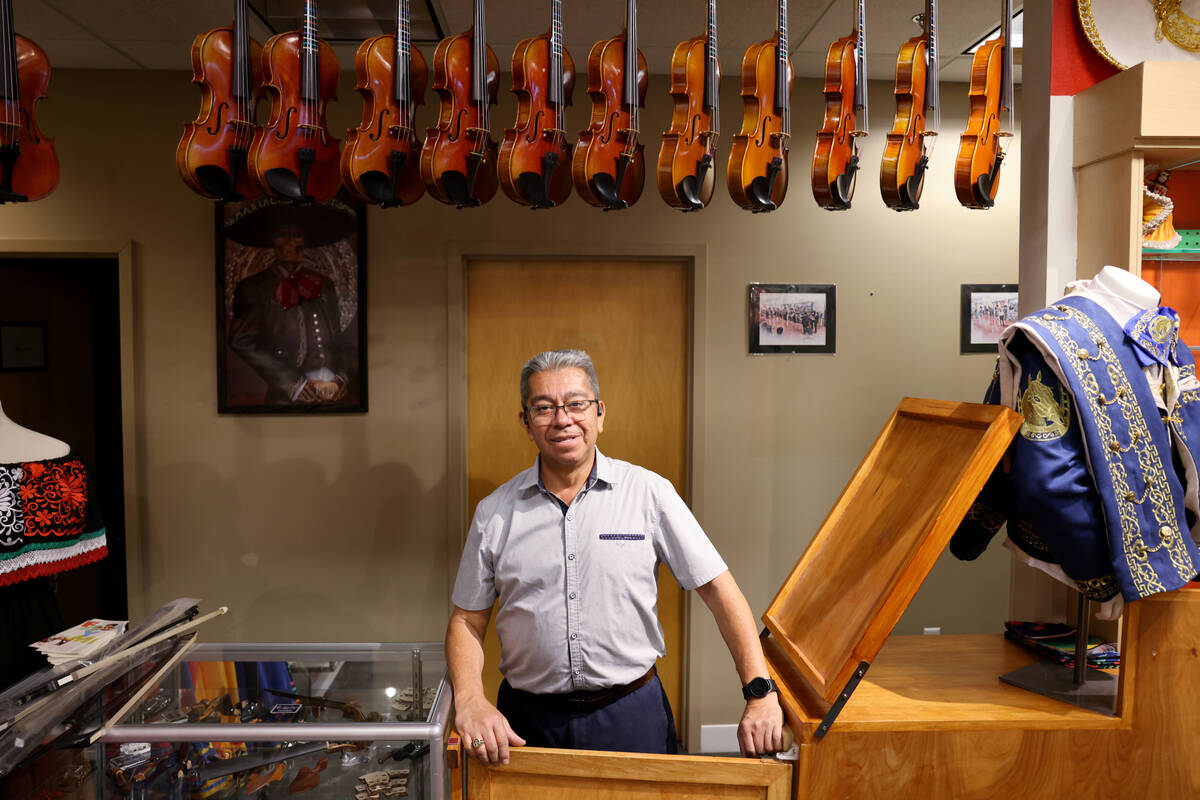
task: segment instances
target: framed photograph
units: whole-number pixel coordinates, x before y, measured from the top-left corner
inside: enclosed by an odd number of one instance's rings
[[[836,353],[836,286],[823,284],[755,284],[749,284],[749,353],[754,354],[781,353]]]
[[[216,204],[216,241],[218,410],[222,413],[342,413],[367,411],[365,210],[338,200],[305,205],[262,199],[246,203]]]
[[[998,352],[997,342],[1003,330],[1018,319],[1018,286],[1014,284],[963,284],[961,288],[960,353]]]
[[[48,369],[47,354],[47,328],[45,323],[13,322],[0,322],[0,371],[44,371]]]

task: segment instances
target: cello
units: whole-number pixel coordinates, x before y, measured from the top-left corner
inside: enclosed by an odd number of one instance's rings
[[[369,38],[360,45],[355,56],[356,90],[364,97],[363,118],[357,128],[348,130],[340,161],[341,179],[348,192],[358,199],[385,208],[415,203],[425,193],[419,166],[420,141],[416,135],[413,121],[416,104],[422,104],[428,76],[426,64],[420,50],[412,48],[409,0],[397,0],[395,32]]]
[[[236,0],[233,25],[208,30],[196,36],[191,47],[193,82],[201,87],[202,100],[200,111],[194,121],[186,123],[176,153],[177,167],[187,187],[207,198],[226,201],[248,200],[259,196],[260,192],[247,170],[247,158],[256,127],[255,114],[257,103],[262,95],[260,62],[262,48],[248,33],[247,0]]]
[[[339,162],[339,140],[332,137],[326,127],[325,112],[328,101],[336,98],[339,64],[333,49],[317,36],[317,17],[316,0],[304,0],[303,29],[272,36],[262,48],[262,61],[265,87],[271,99],[271,108],[267,124],[257,129],[251,146],[249,168],[255,182],[264,193],[279,199],[300,202],[323,202],[333,197],[340,187]]]
[[[850,35],[836,40],[829,48],[826,59],[824,91],[826,104],[823,127],[818,131],[812,166],[811,181],[814,198],[819,206],[828,210],[845,210],[850,208],[859,164],[858,137],[867,135],[867,79],[865,67],[865,0],[857,0],[854,30]]]
[[[668,205],[686,212],[703,209],[710,201],[716,184],[713,166],[719,135],[719,92],[720,70],[717,53],[716,0],[708,0],[706,36],[695,37],[677,45],[672,55],[670,92],[674,100],[673,112],[670,129],[663,134],[657,166],[657,183],[660,194]]]
[[[494,52],[486,43],[484,0],[474,0],[474,23],[467,32],[442,39],[434,52],[434,87],[441,99],[437,127],[429,128],[421,152],[420,166],[421,174],[430,195],[441,202],[455,205],[459,208],[478,206],[491,200],[497,189],[497,147],[489,128],[489,105],[496,103],[498,87],[498,63]]]
[[[936,138],[940,123],[940,108],[936,35],[937,7],[936,0],[926,0],[922,22],[924,31],[901,46],[897,62],[894,93],[896,98],[897,108],[892,131],[887,134],[880,174],[881,193],[886,205],[896,211],[917,210],[924,183],[924,177]]]
[[[596,42],[589,51],[587,68],[589,93],[593,102],[588,128],[582,131],[573,157],[572,170],[575,189],[585,201],[606,211],[627,208],[637,202],[643,190],[645,174],[643,145],[639,140],[639,109],[644,106],[648,78],[645,58],[637,46],[637,21],[636,0],[627,0],[625,30],[616,36]]]
[[[987,209],[993,206],[998,189],[1001,166],[1005,155],[1001,146],[1001,138],[1012,136],[1013,124],[1012,48],[1010,42],[1012,15],[1012,0],[1002,0],[1002,29],[1000,35],[979,47],[974,56],[969,90],[970,110],[966,129],[960,140],[960,147],[956,159],[954,181],[956,194],[961,204],[972,209]],[[1008,129],[1003,131],[1001,124],[1001,111],[1008,111]]]
[[[522,40],[517,46],[512,57],[513,93],[518,97],[518,111],[514,127],[505,129],[499,153],[499,182],[505,194],[516,202],[536,209],[557,206],[569,197],[572,186],[571,170],[572,146],[565,136],[565,106],[571,104],[574,85],[574,61],[563,45],[562,0],[551,0],[551,27],[547,34]]]
[[[34,107],[37,101],[46,97],[51,68],[45,52],[33,41],[15,32],[11,0],[4,0],[0,12],[0,40],[4,47],[0,68],[3,72],[3,118],[0,122],[0,203],[32,201],[46,196],[56,188],[59,178],[59,164],[52,140],[40,132],[34,113]]]
[[[744,54],[741,67],[741,89],[744,105],[744,113],[741,130],[733,136],[727,170],[727,185],[734,203],[755,213],[773,211],[783,203],[788,183],[788,156],[790,137],[790,95],[793,77],[788,44],[787,1],[779,0],[776,35],[762,42],[750,46]]]

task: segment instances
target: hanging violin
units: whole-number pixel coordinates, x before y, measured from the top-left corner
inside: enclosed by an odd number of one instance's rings
[[[663,134],[658,161],[657,183],[660,194],[668,205],[686,211],[700,210],[710,202],[715,184],[714,163],[719,135],[719,92],[720,70],[717,52],[716,1],[708,0],[706,36],[695,37],[677,45],[672,56],[670,90],[674,103],[670,129]]]
[[[790,138],[790,95],[793,77],[788,45],[787,1],[779,0],[776,35],[762,42],[750,46],[744,54],[741,67],[741,82],[744,112],[741,130],[733,136],[727,170],[727,184],[731,197],[738,206],[756,213],[773,211],[783,203],[788,183],[788,157]]]
[[[562,0],[551,0],[551,28],[547,34],[522,40],[517,46],[512,57],[513,93],[518,97],[518,109],[515,127],[505,129],[499,153],[499,182],[506,195],[516,202],[538,209],[559,205],[569,197],[572,186],[571,170],[572,148],[565,130],[565,106],[570,105],[574,86],[574,63],[570,53],[563,48]]]
[[[3,72],[3,118],[0,122],[0,203],[32,201],[46,196],[56,188],[59,178],[59,165],[52,140],[40,132],[34,113],[34,107],[37,101],[46,97],[51,68],[45,52],[33,41],[15,32],[11,0],[3,0],[0,10],[0,40],[4,47],[0,68]]]
[[[648,78],[645,58],[637,47],[637,21],[636,0],[627,0],[625,29],[621,34],[595,43],[589,52],[587,68],[589,93],[593,102],[588,129],[582,130],[573,156],[572,171],[575,188],[584,200],[607,211],[627,208],[637,202],[643,190],[645,174],[643,146],[639,139],[639,116],[645,100]]]
[[[301,202],[324,202],[336,194],[341,184],[339,172],[339,140],[332,137],[327,129],[325,115],[327,103],[335,98],[340,65],[333,49],[317,36],[317,17],[316,0],[304,0],[303,29],[272,36],[262,48],[262,61],[265,87],[272,101],[268,122],[256,130],[249,157],[249,168],[256,183],[263,192],[279,199]]]
[[[412,49],[409,0],[397,0],[395,32],[369,38],[360,45],[355,56],[356,90],[364,96],[363,116],[359,126],[348,131],[340,162],[341,179],[350,194],[365,202],[386,208],[415,203],[424,193],[424,184],[420,175],[419,156],[421,141],[417,138],[413,121],[416,104],[422,104],[428,75],[425,61],[419,49]]]
[[[474,22],[472,28],[461,34],[443,39],[437,46],[434,57],[434,88],[441,98],[438,125],[428,130],[421,152],[421,175],[431,196],[440,201],[461,208],[478,206],[491,200],[497,189],[497,147],[489,128],[489,104],[496,104],[498,88],[498,63],[494,52],[486,43],[484,0],[474,0]]]
[[[260,62],[261,46],[248,35],[247,0],[236,0],[233,25],[208,30],[196,36],[191,47],[191,59],[194,73],[193,82],[201,87],[202,99],[200,111],[194,121],[186,123],[176,153],[177,166],[184,182],[193,190],[207,198],[226,201],[248,200],[259,196],[260,192],[247,170],[247,161],[256,126],[255,116],[256,106],[262,94]]]
[[[897,108],[892,131],[887,134],[880,174],[881,193],[886,205],[897,211],[918,209],[926,171],[940,123],[940,110],[936,32],[937,0],[927,0],[922,20],[924,31],[901,46],[897,62],[894,94],[896,98]]]
[[[960,147],[956,159],[954,179],[956,194],[961,204],[969,208],[987,209],[993,206],[998,189],[1001,166],[1005,155],[1001,146],[1001,138],[1012,136],[1013,124],[1012,99],[1013,95],[1012,52],[1010,37],[1012,18],[1012,0],[1002,0],[1002,29],[1000,35],[980,46],[973,58],[969,91],[970,109],[966,130],[960,139]],[[1001,111],[1008,111],[1007,130],[1001,129]]]
[[[818,131],[813,160],[811,180],[814,197],[818,205],[828,210],[850,209],[859,162],[859,153],[856,138],[867,135],[867,88],[865,38],[865,0],[857,0],[854,30],[850,35],[836,40],[829,48],[825,64],[825,80],[824,89],[826,105],[823,127]]]

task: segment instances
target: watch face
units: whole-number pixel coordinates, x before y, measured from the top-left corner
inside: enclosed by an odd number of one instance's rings
[[[758,677],[752,680],[746,687],[748,691],[752,696],[760,698],[764,697],[768,694],[770,686],[766,678]]]

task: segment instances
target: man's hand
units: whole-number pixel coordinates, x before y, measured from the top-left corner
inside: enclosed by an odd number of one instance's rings
[[[513,731],[505,717],[481,695],[462,702],[456,702],[455,724],[467,750],[485,765],[509,764],[509,746],[522,746],[526,742]],[[473,744],[477,740],[482,740],[484,745],[477,747]]]
[[[743,756],[752,757],[770,755],[783,749],[783,714],[776,691],[761,698],[753,698],[748,701],[738,728],[739,745]]]

